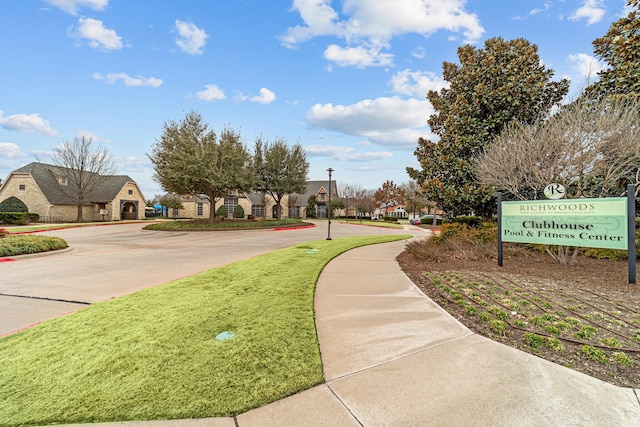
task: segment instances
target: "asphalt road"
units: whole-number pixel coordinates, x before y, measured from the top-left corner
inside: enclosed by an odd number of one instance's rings
[[[326,221],[318,221],[315,228],[277,231],[272,230],[205,232],[163,232],[142,230],[145,224],[133,223],[55,230],[40,234],[57,236],[66,240],[71,249],[37,256],[14,257],[12,262],[0,262],[0,337],[45,320],[77,310],[89,304],[109,299],[237,261],[310,240],[327,239],[328,233]],[[333,221],[331,225],[331,238],[362,235],[403,234],[405,230],[342,224]]]

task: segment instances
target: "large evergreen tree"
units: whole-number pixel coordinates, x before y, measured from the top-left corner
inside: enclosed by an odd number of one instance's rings
[[[153,148],[152,153],[149,157],[154,166],[154,177],[166,191],[178,194],[205,195],[211,204],[209,221],[213,222],[215,218],[215,207],[217,201],[235,191],[249,191],[254,183],[254,176],[251,167],[251,157],[244,145],[239,133],[230,128],[225,128],[218,137],[203,120],[200,114],[192,111],[181,122],[171,121],[164,123],[162,135]]]
[[[613,23],[606,35],[593,41],[594,52],[599,58],[608,64],[608,68],[598,73],[600,79],[586,89],[587,96],[595,97],[615,95],[627,96],[633,95],[637,98],[640,94],[640,0],[628,0],[627,4],[631,10],[628,15]]]
[[[272,143],[265,142],[259,137],[255,143],[254,164],[254,169],[256,176],[255,189],[272,196],[277,206],[277,219],[281,219],[282,213],[281,203],[285,195],[296,193],[302,194],[306,192],[309,164],[306,159],[306,154],[300,143],[289,147],[284,139],[278,139]]]
[[[552,107],[559,104],[568,91],[569,81],[564,79],[557,82],[550,81],[554,72],[542,64],[535,45],[522,38],[508,41],[496,37],[486,41],[483,49],[467,45],[458,48],[459,65],[444,61],[443,76],[450,86],[438,92],[430,91],[427,96],[436,111],[427,121],[433,133],[439,138],[438,142],[420,137],[415,153],[422,169],[406,168],[410,177],[422,184],[426,198],[434,202],[450,216],[472,213],[487,216],[495,211],[495,198],[491,187],[478,184],[475,178],[472,159],[510,122],[532,123],[547,115]]]

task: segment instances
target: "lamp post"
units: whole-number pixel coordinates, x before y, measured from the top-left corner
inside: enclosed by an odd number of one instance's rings
[[[328,233],[326,241],[327,240],[331,240],[330,232],[331,220],[331,182],[332,172],[335,171],[331,168],[328,168],[327,171],[329,175],[329,184],[328,195],[329,193],[328,200]]]
[[[349,196],[350,188],[351,187],[347,186],[345,188],[346,195],[346,208],[345,212],[346,216],[346,223],[348,223],[349,217],[348,213],[349,205]]]

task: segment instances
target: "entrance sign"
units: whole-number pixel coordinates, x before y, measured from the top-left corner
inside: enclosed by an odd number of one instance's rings
[[[596,199],[573,199],[502,202],[502,240],[506,242],[513,242],[616,249],[626,250],[628,245],[627,214],[627,198],[598,198]]]
[[[498,204],[498,265],[503,266],[503,253],[502,242],[511,242],[627,250],[628,257],[629,283],[636,284],[635,186],[630,184],[627,188],[627,197],[603,198],[513,201],[503,202],[501,193],[497,194]],[[551,192],[555,195],[559,192],[558,184],[552,184]]]

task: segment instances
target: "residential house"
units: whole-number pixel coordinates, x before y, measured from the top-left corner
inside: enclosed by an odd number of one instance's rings
[[[40,215],[42,221],[75,221],[77,217],[77,204],[73,197],[74,192],[69,177],[69,169],[37,162],[33,162],[10,173],[0,188],[0,202],[13,196],[19,199],[27,206],[29,211]],[[101,185],[87,196],[83,208],[83,219],[87,221],[99,221],[132,220],[144,218],[144,212],[145,200],[139,187],[133,179],[125,175],[104,176]]]
[[[326,218],[329,185],[329,181],[308,181],[306,193],[300,194],[293,194],[285,195],[281,203],[282,213],[282,218],[306,218],[309,197],[314,197],[316,204],[316,216],[320,218]],[[245,217],[250,216],[265,218],[277,218],[275,199],[268,194],[260,192],[253,193],[233,193],[216,202],[216,210],[223,204],[226,206],[229,218],[233,215],[236,206],[242,206]],[[211,206],[206,196],[181,196],[183,208],[177,211],[175,217],[180,218],[208,218]],[[338,198],[337,185],[332,181],[331,189],[332,197]]]

